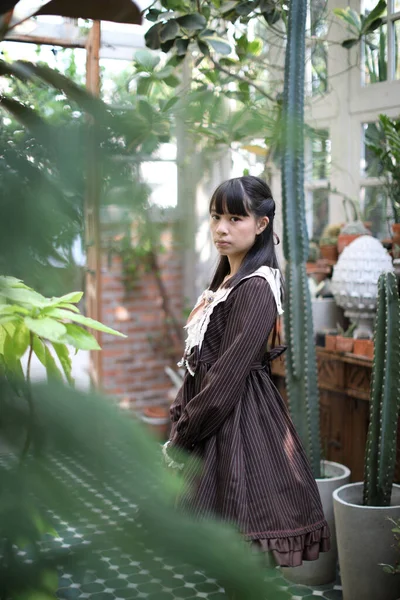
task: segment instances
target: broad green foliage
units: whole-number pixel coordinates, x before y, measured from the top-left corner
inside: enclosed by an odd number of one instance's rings
[[[345,40],[342,44],[345,48],[349,49],[359,43],[365,35],[366,36],[379,28],[382,24],[382,16],[387,6],[386,0],[380,0],[377,4],[368,14],[364,15],[358,13],[349,6],[344,9],[340,8],[336,8],[333,10],[334,14],[346,23],[349,30],[353,37]]]
[[[390,272],[381,274],[378,283],[378,303],[375,321],[374,342],[375,348],[371,387],[370,410],[370,422],[368,432],[365,460],[364,495],[364,504],[371,506],[390,506],[396,458],[397,427],[400,405],[399,367],[400,363],[400,301],[398,293],[396,276]]]
[[[391,204],[392,212],[395,222],[400,224],[400,118],[393,119],[381,113],[378,121],[376,135],[374,139],[370,137],[366,144],[369,150],[377,157],[380,173],[384,178],[385,186],[388,198]]]
[[[58,358],[67,381],[73,385],[71,373],[72,364],[67,345],[71,346],[77,350],[101,350],[95,338],[85,327],[109,334],[125,337],[124,335],[94,320],[81,315],[76,305],[82,298],[83,292],[74,292],[58,298],[46,298],[27,286],[20,280],[10,277],[0,277],[0,361],[1,371],[13,379],[23,377],[21,359],[26,352],[33,353],[46,368],[48,378],[62,380],[62,374],[49,349],[52,346]],[[29,357],[27,377],[29,379],[30,358]]]
[[[254,0],[247,2],[231,0],[224,2],[213,0],[196,5],[184,0],[163,0],[160,8],[150,8],[145,14],[146,19],[155,24],[147,32],[145,37],[147,46],[152,49],[160,49],[164,52],[174,51],[178,57],[184,57],[187,53],[191,44],[195,43],[201,54],[207,56],[213,52],[224,55],[229,55],[232,51],[232,47],[226,36],[227,23],[246,25],[250,19],[260,17],[269,25],[273,25],[281,19],[285,19],[287,8],[282,2],[271,0]],[[256,54],[259,50],[258,44],[253,44],[251,50]]]

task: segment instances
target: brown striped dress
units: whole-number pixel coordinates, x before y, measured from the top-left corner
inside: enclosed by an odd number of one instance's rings
[[[183,448],[201,459],[201,473],[191,460],[184,468],[184,476],[189,485],[182,506],[198,516],[213,515],[234,524],[246,539],[265,551],[271,551],[277,563],[282,566],[298,566],[305,560],[316,560],[320,552],[329,550],[329,530],[323,514],[318,490],[306,456],[285,404],[270,378],[269,363],[282,349],[265,353],[268,338],[277,317],[276,291],[266,278],[255,273],[251,277],[243,279],[227,293],[225,300],[217,303],[206,322],[202,343],[187,349],[184,357],[188,368],[181,388],[171,408],[172,428],[170,447]]]

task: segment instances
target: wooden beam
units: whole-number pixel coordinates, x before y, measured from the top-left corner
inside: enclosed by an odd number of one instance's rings
[[[99,209],[100,185],[101,176],[97,162],[96,127],[94,123],[89,132],[87,150],[87,185],[85,207],[85,231],[87,258],[86,285],[86,307],[88,316],[97,320],[101,320],[101,304],[102,300],[101,287],[101,247]],[[100,92],[100,75],[99,54],[101,42],[101,25],[100,21],[95,21],[89,34],[87,42],[86,81],[87,89],[93,94],[98,96]],[[101,352],[90,352],[89,371],[90,378],[93,386],[99,388],[102,380],[102,361]],[[92,331],[101,347],[101,332],[93,332]]]

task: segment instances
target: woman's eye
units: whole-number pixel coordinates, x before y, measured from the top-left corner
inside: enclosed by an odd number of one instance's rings
[[[240,221],[241,219],[237,217],[231,217],[231,221],[236,222]]]
[[[214,220],[219,220],[219,216],[217,215],[211,215],[211,219]]]

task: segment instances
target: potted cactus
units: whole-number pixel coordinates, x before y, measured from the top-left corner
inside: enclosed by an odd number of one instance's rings
[[[284,230],[283,244],[286,263],[285,275],[287,290],[285,297],[285,339],[289,341],[286,359],[286,384],[291,415],[309,458],[320,493],[326,519],[331,531],[331,551],[322,554],[317,561],[305,563],[300,567],[283,569],[285,576],[293,581],[317,585],[335,581],[337,558],[332,500],[332,490],[349,480],[350,472],[345,466],[321,460],[318,379],[310,293],[306,270],[306,262],[309,251],[304,193],[304,80],[305,58],[305,35],[307,11],[307,0],[292,0],[289,4],[288,33],[285,61],[285,80],[283,100],[284,113],[282,139],[283,146],[282,161],[283,226]]]
[[[371,233],[360,220],[354,221],[347,224],[342,228],[339,234],[337,243],[338,247],[338,253],[340,254],[343,250],[348,245],[357,238],[363,235],[371,235]]]
[[[333,495],[339,558],[344,600],[358,598],[365,600],[397,600],[400,596],[400,578],[391,576],[382,570],[380,563],[390,564],[396,561],[396,552],[392,544],[392,535],[390,522],[387,517],[394,519],[400,518],[400,486],[393,484],[396,456],[397,427],[400,404],[399,370],[400,360],[400,303],[395,274],[390,272],[381,274],[378,284],[378,304],[374,330],[375,352],[371,386],[370,409],[370,421],[365,458],[365,475],[364,482],[345,485],[335,491]]]

